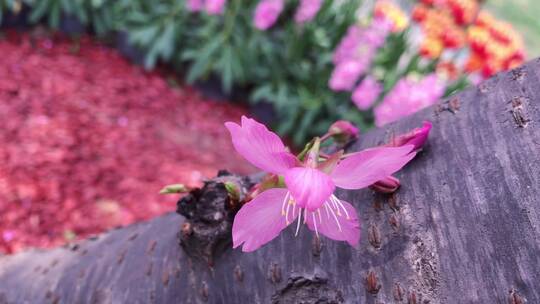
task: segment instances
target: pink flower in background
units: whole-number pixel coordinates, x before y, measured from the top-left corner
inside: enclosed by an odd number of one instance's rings
[[[296,22],[300,24],[311,21],[317,14],[321,7],[323,2],[323,0],[301,0],[294,17],[295,21]]]
[[[187,0],[186,6],[187,4],[187,9],[191,12],[197,12],[202,10],[204,6],[204,0]]]
[[[355,58],[356,49],[358,48],[362,30],[361,26],[353,25],[348,28],[346,35],[341,39],[339,44],[334,51],[333,58],[333,63],[337,65],[338,64],[350,58]]]
[[[331,77],[329,81],[329,86],[332,90],[337,91],[348,91],[352,90],[360,76],[365,72],[367,68],[367,63],[363,60],[350,60],[342,62],[335,67],[332,73]]]
[[[377,99],[383,89],[381,84],[371,76],[366,76],[359,86],[353,91],[352,99],[356,106],[361,110],[366,110],[370,108]]]
[[[330,88],[335,91],[351,91],[360,77],[370,66],[377,49],[384,43],[387,36],[390,32],[391,27],[391,23],[381,18],[375,18],[369,26],[363,27],[356,25],[349,27],[347,33],[335,50],[333,56],[333,62],[335,65],[329,84]]]
[[[371,25],[367,28],[369,29],[363,32],[363,41],[370,45],[374,48],[378,48],[382,46],[385,42],[388,35],[392,30],[393,24],[390,20],[383,17],[375,17],[372,21]]]
[[[437,78],[436,74],[431,74],[419,81],[414,81],[409,78],[404,78],[399,81],[392,90],[374,110],[375,118],[375,123],[379,127],[414,113],[424,108],[437,102],[443,95],[445,90],[445,86],[443,82]]]
[[[226,0],[205,0],[205,8],[206,12],[210,15],[219,15],[223,13],[224,11],[225,6],[227,2]]]
[[[318,163],[318,142],[309,152],[304,163],[288,151],[278,136],[253,119],[242,117],[241,125],[229,121],[225,124],[231,134],[233,144],[238,153],[258,168],[284,177],[284,188],[275,188],[264,191],[242,207],[235,217],[233,225],[233,248],[243,245],[242,250],[247,252],[256,250],[273,239],[290,224],[297,220],[296,234],[304,222],[309,229],[335,240],[347,241],[352,246],[358,245],[360,234],[360,224],[355,208],[347,202],[339,199],[334,195],[335,188],[352,189],[364,188],[392,174],[400,169],[415,156],[412,145],[399,147],[378,147],[354,153],[339,162],[339,157],[332,159],[332,164]]]
[[[254,17],[254,23],[255,27],[261,30],[266,30],[272,26],[277,20],[283,9],[284,5],[284,0],[261,0],[258,4],[255,10]]]

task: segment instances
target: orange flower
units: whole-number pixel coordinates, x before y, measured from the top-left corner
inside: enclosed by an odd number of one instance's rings
[[[458,69],[456,65],[453,62],[449,61],[442,61],[437,65],[436,69],[436,73],[441,77],[447,79],[454,80],[457,78],[458,74]]]
[[[477,71],[481,69],[484,63],[484,59],[482,57],[475,53],[473,53],[468,59],[467,63],[465,65],[465,71],[469,73],[472,73]]]
[[[475,18],[479,8],[478,2],[475,0],[447,0],[446,3],[452,14],[456,23],[459,25],[465,25],[469,24],[473,22]]]
[[[420,4],[415,6],[412,12],[412,19],[417,22],[421,23],[424,21],[425,21],[429,11],[429,8],[422,4]]]
[[[440,56],[442,52],[444,47],[442,41],[438,39],[434,39],[430,37],[428,37],[423,41],[421,46],[420,48],[420,52],[421,56],[428,58],[434,59],[439,57]]]
[[[478,17],[474,25],[469,28],[467,37],[471,50],[471,58],[469,58],[468,68],[472,70],[473,66],[475,71],[480,70],[484,77],[488,77],[500,71],[512,68],[523,63],[525,58],[523,41],[520,35],[514,30],[510,24],[497,20],[487,12],[481,12]]]
[[[391,21],[393,25],[392,32],[398,32],[403,30],[409,25],[409,21],[408,17],[403,10],[389,1],[382,0],[377,2],[374,9],[374,15],[377,17],[382,17],[387,19]]]
[[[464,31],[456,28],[449,28],[447,31],[442,34],[442,40],[446,48],[455,49],[462,47],[465,43],[466,38],[465,35]]]

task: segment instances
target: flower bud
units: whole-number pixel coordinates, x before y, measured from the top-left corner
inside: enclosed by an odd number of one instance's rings
[[[393,139],[387,146],[391,146],[396,147],[407,145],[414,145],[414,151],[418,151],[422,148],[426,141],[428,137],[430,131],[432,127],[432,123],[426,120],[421,128],[415,128],[415,129],[405,134],[399,136]]]
[[[400,180],[392,176],[389,176],[385,178],[374,183],[374,184],[370,185],[370,189],[371,189],[377,192],[382,193],[389,194],[395,192],[400,186]]]
[[[331,136],[338,142],[342,143],[354,138],[357,138],[359,133],[358,129],[351,122],[344,120],[339,120],[332,124],[329,129],[327,134]]]

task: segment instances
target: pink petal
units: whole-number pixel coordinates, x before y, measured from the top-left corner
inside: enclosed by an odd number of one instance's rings
[[[226,122],[225,124],[231,135],[233,144],[237,152],[243,156],[247,160],[255,166],[270,173],[281,174],[295,165],[297,161],[295,156],[286,151],[285,147],[280,138],[274,133],[270,131],[263,125],[252,119],[242,116],[242,126],[232,122]]]
[[[329,203],[326,207],[320,209],[315,212],[307,212],[307,216],[306,223],[309,229],[316,231],[334,240],[343,241],[347,241],[352,246],[357,246],[360,239],[360,224],[356,210],[351,204],[345,201],[341,200],[341,202],[347,211],[349,218],[346,215],[341,209],[340,214],[342,215],[334,217],[331,212],[327,212],[326,208],[332,208]]]
[[[354,154],[345,159],[339,163],[331,174],[332,179],[337,187],[347,189],[358,189],[366,187],[393,174],[400,169],[411,160],[415,156],[416,152],[411,152],[414,147],[412,144],[400,147],[380,147],[368,149]]]
[[[235,248],[243,244],[242,251],[247,252],[254,251],[278,236],[281,231],[287,227],[286,218],[282,215],[281,207],[287,193],[287,189],[281,188],[273,188],[262,193],[249,202],[244,205],[235,216],[232,229],[233,243],[233,247]],[[293,216],[291,210],[290,218],[290,222],[293,222],[297,215]]]
[[[292,196],[297,203],[299,207],[305,208],[311,211],[318,209],[330,196],[336,187],[329,176],[321,171],[313,168],[296,167],[288,170],[284,175],[284,181]]]

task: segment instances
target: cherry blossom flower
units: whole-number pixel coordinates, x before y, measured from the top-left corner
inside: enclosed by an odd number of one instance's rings
[[[360,224],[355,208],[349,203],[336,197],[334,193],[336,187],[344,189],[361,189],[389,176],[400,169],[415,156],[412,145],[397,147],[378,147],[351,154],[342,160],[342,152],[338,152],[323,162],[319,161],[319,142],[317,138],[304,159],[299,159],[288,151],[279,137],[261,124],[250,118],[242,117],[241,125],[231,122],[225,124],[231,135],[233,144],[238,153],[255,166],[267,172],[283,177],[283,187],[269,189],[261,193],[242,207],[235,217],[232,230],[234,248],[241,245],[244,252],[254,251],[273,239],[290,224],[296,221],[296,235],[302,224],[306,224],[309,229],[332,239],[346,242],[353,246],[358,244],[360,236]]]
[[[321,7],[323,2],[322,0],[301,0],[294,17],[296,23],[301,24],[311,21],[317,14]]]
[[[258,4],[255,10],[254,17],[254,23],[255,27],[261,30],[266,30],[272,26],[276,22],[284,7],[284,0],[261,0]]]

